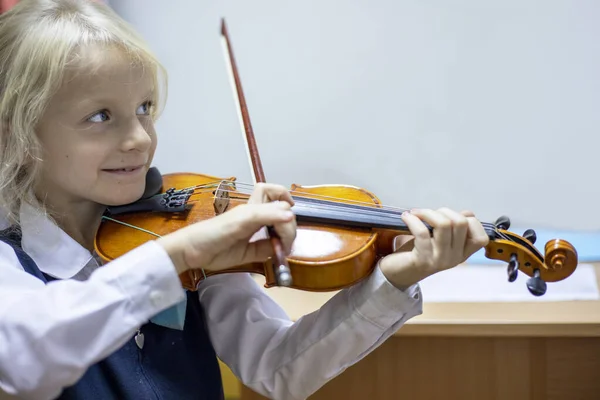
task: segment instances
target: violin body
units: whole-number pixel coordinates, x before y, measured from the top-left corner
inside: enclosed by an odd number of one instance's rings
[[[326,222],[322,223],[301,220],[298,224],[297,235],[287,259],[292,275],[292,288],[309,291],[329,291],[341,289],[355,284],[369,275],[380,258],[392,252],[394,240],[399,233],[392,230],[336,226]],[[145,243],[190,224],[206,220],[246,202],[249,194],[230,190],[227,194],[227,206],[219,210],[220,199],[215,197],[216,188],[222,182],[235,187],[235,178],[219,178],[203,174],[183,173],[163,175],[163,185],[168,188],[211,187],[215,189],[198,190],[190,197],[184,211],[171,212],[150,210],[111,215],[101,223],[96,239],[96,251],[103,260],[108,262]],[[370,203],[375,207],[381,203],[373,193],[360,188],[341,185],[305,187],[292,185],[291,192],[303,198],[323,198],[332,199],[336,202],[357,203]],[[270,258],[264,262],[242,265],[223,271],[193,270],[179,276],[185,289],[194,290],[203,278],[217,273],[244,272],[265,275],[266,287],[278,286]]]
[[[355,284],[370,275],[379,260],[395,250],[394,244],[397,236],[411,234],[408,228],[400,219],[401,212],[384,207],[374,194],[364,189],[345,185],[324,185],[305,187],[293,184],[290,191],[295,203],[292,208],[297,220],[297,234],[290,253],[286,258],[291,276],[291,283],[285,286],[301,290],[316,292],[338,290]],[[190,173],[164,174],[159,193],[129,205],[109,207],[96,235],[95,250],[106,263],[147,242],[175,231],[188,225],[210,219],[248,201],[251,191],[237,188],[236,178],[225,179],[207,175]],[[519,270],[530,276],[527,287],[536,296],[546,292],[546,282],[555,282],[565,279],[573,273],[577,265],[577,251],[566,241],[557,238],[546,243],[544,256],[533,246],[536,234],[532,231],[521,236],[507,230],[509,223],[506,218],[500,218],[496,224],[483,224],[491,240],[485,249],[486,258],[508,262],[508,281],[514,281]],[[196,290],[199,283],[207,277],[216,274],[242,272],[260,274],[266,278],[265,287],[281,286],[277,279],[274,258],[269,258],[263,262],[240,265],[226,270],[214,271],[198,269],[181,274],[180,279],[185,289]]]

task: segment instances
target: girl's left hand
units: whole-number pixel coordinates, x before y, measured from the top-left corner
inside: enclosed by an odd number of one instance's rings
[[[426,209],[402,213],[402,217],[415,239],[407,246],[403,246],[405,251],[396,252],[385,257],[381,260],[380,267],[383,273],[392,284],[400,289],[404,289],[438,272],[452,268],[462,263],[473,254],[488,244],[489,238],[482,225],[474,216],[472,212],[467,211],[460,213],[446,208],[442,208],[437,211]],[[430,233],[424,221],[433,228],[433,234]]]

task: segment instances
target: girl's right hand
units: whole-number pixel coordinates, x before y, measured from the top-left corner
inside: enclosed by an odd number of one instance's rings
[[[286,188],[278,185],[258,183],[255,188],[247,204],[240,205],[214,218],[187,226],[157,240],[165,249],[171,258],[179,274],[191,269],[221,270],[252,262],[261,262],[273,255],[272,245],[268,239],[263,239],[252,242],[249,241],[255,233],[265,226],[272,225],[280,236],[285,253],[289,254],[296,235],[296,223],[294,215],[290,209],[294,204],[291,196]]]

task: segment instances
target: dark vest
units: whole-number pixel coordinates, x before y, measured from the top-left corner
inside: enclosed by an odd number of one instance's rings
[[[221,376],[217,358],[206,329],[203,311],[196,292],[187,292],[187,305],[184,330],[180,331],[160,326],[150,322],[141,327],[141,332],[145,335],[143,349],[139,349],[132,337],[125,345],[103,360],[91,366],[76,384],[66,388],[58,399],[129,400],[163,399],[184,400],[190,399],[220,400],[224,398]],[[18,232],[11,230],[0,231],[0,239],[12,246],[25,271],[46,283],[55,279],[42,273],[35,263],[21,248],[21,238]]]

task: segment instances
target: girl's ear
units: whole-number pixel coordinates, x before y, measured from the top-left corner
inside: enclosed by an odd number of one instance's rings
[[[151,167],[148,171],[146,177],[146,185],[144,193],[142,196],[142,199],[148,198],[160,193],[162,190],[162,175],[156,167]]]

